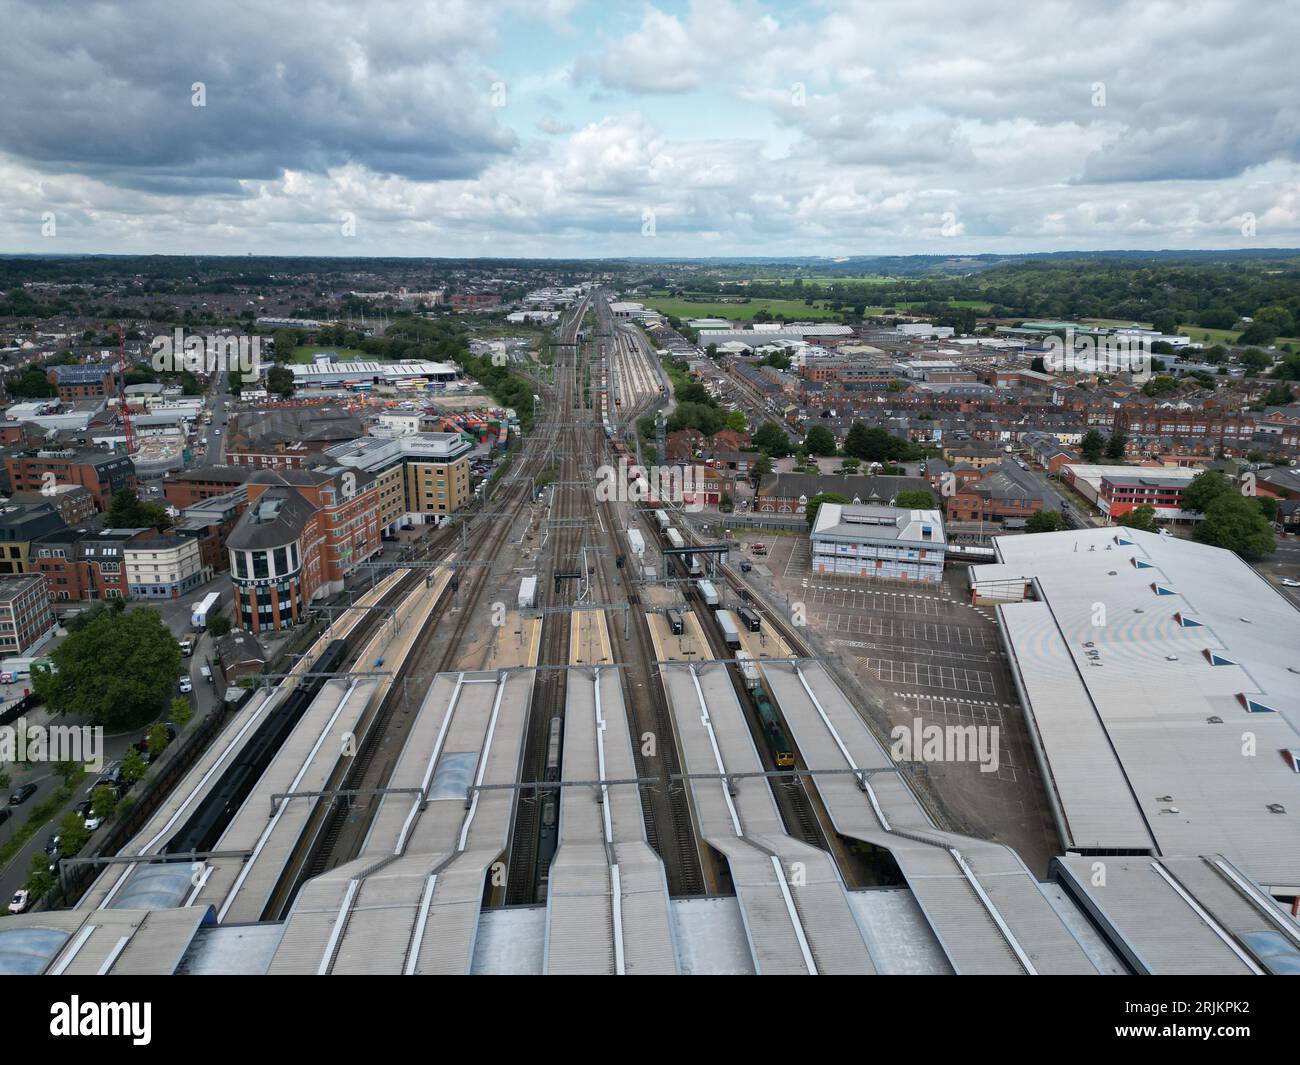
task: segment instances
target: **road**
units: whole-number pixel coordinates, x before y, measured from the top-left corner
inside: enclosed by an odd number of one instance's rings
[[[76,793],[0,870],[0,908],[26,883],[33,853],[43,852],[48,836],[69,809],[88,797],[99,774],[91,772],[79,785]],[[13,788],[35,782],[39,790],[21,806],[14,808],[14,816],[0,826],[0,844],[8,841],[33,808],[48,799],[61,783],[49,764],[38,764],[28,771],[16,766],[9,768],[11,788],[0,801],[7,802]],[[227,375],[216,374],[209,398],[213,415],[212,423],[204,428],[200,439],[206,448],[205,465],[223,462],[228,414],[226,404],[230,397]],[[228,614],[230,603],[230,583],[228,575],[221,574],[212,583],[183,598],[146,604],[158,609],[168,629],[178,637],[190,632],[190,609],[193,601],[210,591],[220,591],[223,596],[223,607]],[[193,689],[192,698],[196,721],[218,704],[211,685],[202,679],[198,669],[213,656],[213,639],[203,633],[192,657],[183,660],[190,675]],[[119,735],[103,737],[104,764],[122,758],[131,744],[143,736],[145,729],[141,727]],[[29,720],[29,724],[49,724],[49,718],[39,709]],[[56,724],[71,725],[77,722],[60,720]]]
[[[0,906],[6,905],[14,892],[23,886],[27,879],[32,855],[43,851],[48,837],[68,810],[89,796],[98,775],[89,771],[75,794],[0,870]],[[37,783],[38,792],[15,810],[13,817],[0,826],[0,843],[8,842],[18,825],[27,819],[28,811],[47,799],[61,783],[50,764],[36,764],[29,772],[15,766],[10,769],[12,789],[27,783]],[[213,638],[201,633],[193,655],[182,660],[191,679],[193,691],[190,697],[195,712],[189,728],[218,705],[214,687],[203,680],[199,669],[213,656]],[[144,735],[147,727],[141,726],[120,734],[103,737],[104,765],[124,756],[129,746]],[[39,709],[28,724],[46,724],[50,719]],[[190,598],[173,605],[172,614],[183,606],[187,624]],[[56,724],[71,725],[76,721],[60,720]],[[3,801],[7,803],[10,792],[6,792]]]

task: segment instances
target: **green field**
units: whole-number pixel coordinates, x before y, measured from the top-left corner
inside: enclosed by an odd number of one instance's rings
[[[745,303],[721,302],[695,302],[691,300],[652,296],[644,299],[645,305],[667,315],[685,319],[699,317],[718,317],[747,322],[763,309],[773,316],[783,315],[788,318],[815,320],[838,318],[838,312],[819,306],[806,306],[802,300],[754,299]]]
[[[993,305],[987,301],[975,300],[948,300],[944,304],[949,307],[975,310],[981,313],[987,313]],[[923,305],[926,301],[901,301],[895,304],[895,308],[915,308]]]
[[[355,349],[324,345],[326,346],[301,346],[294,348],[291,357],[291,362],[306,364],[311,363],[316,352],[332,352],[338,357],[339,361],[366,361],[372,358],[362,351]]]

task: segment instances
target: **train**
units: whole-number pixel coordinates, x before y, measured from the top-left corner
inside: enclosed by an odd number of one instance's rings
[[[757,612],[747,607],[741,607],[736,611],[740,621],[749,632],[759,632],[761,629],[761,617]]]
[[[661,532],[667,532],[671,527],[671,522],[666,512],[661,510],[656,510],[654,513],[656,522]]]
[[[695,577],[701,577],[704,572],[702,564],[696,554],[692,553],[682,556],[685,566],[690,576]]]
[[[162,849],[165,854],[209,851],[221,836],[293,729],[322,688],[327,677],[316,676],[303,679],[273,707],[248,741],[182,827]],[[319,674],[339,672],[346,656],[347,646],[344,640],[332,640],[307,672]]]
[[[559,788],[548,788],[541,791],[540,823],[538,833],[538,849],[539,867],[547,870],[540,879],[537,890],[537,902],[545,901],[549,880],[549,867],[558,848],[558,828],[560,799],[561,793]],[[562,772],[561,767],[563,718],[557,714],[550,720],[547,743],[547,756],[542,780],[547,783],[560,783]]]
[[[711,581],[703,580],[696,581],[696,586],[702,599],[709,607],[714,608],[719,607],[721,600],[715,587]]]
[[[783,723],[771,703],[765,690],[760,686],[753,691],[753,698],[763,732],[772,754],[774,761],[778,768],[786,768],[793,767],[795,763],[793,748]]]
[[[666,530],[665,536],[672,548],[676,549],[680,549],[685,546],[683,537],[678,529],[670,528]]]
[[[684,620],[682,612],[676,609],[669,609],[666,614],[666,617],[671,633],[678,636],[682,635],[684,631]]]

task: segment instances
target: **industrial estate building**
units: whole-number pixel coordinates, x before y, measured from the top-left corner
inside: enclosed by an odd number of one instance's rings
[[[997,563],[972,567],[969,579],[975,603],[994,606],[1065,855],[1054,870],[1101,924],[1114,928],[1136,957],[1176,949],[1177,930],[1197,905],[1214,916],[1200,920],[1212,930],[1234,919],[1224,880],[1249,897],[1273,897],[1294,905],[1300,895],[1300,805],[1295,798],[1300,759],[1300,610],[1232,553],[1170,536],[1104,528],[995,539]],[[1087,858],[1123,872],[1123,892],[1090,887]],[[1213,965],[1246,953],[1217,943]],[[1292,941],[1285,964],[1300,972],[1300,953]],[[1181,863],[1196,874],[1186,880],[1170,863]],[[1277,931],[1264,919],[1255,930]]]

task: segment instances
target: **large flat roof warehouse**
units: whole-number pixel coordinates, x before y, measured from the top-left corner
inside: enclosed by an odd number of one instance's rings
[[[1300,887],[1300,801],[1296,794],[1300,736],[1300,610],[1234,554],[1187,540],[1145,532],[1100,528],[994,539],[997,563],[972,567],[970,578],[975,600],[996,606],[1007,652],[1065,848],[1076,854],[1222,855],[1274,895],[1293,895]]]
[[[339,384],[352,380],[372,382],[379,380],[390,382],[420,378],[431,380],[450,381],[457,377],[458,370],[455,364],[425,361],[392,362],[355,361],[351,362],[332,361],[309,364],[294,364],[289,367],[298,386],[319,386]]]

